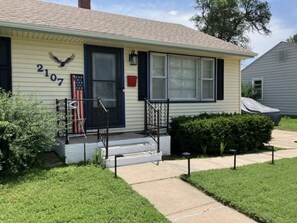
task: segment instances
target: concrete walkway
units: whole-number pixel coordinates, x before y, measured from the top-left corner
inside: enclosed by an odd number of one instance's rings
[[[122,167],[118,169],[118,174],[133,187],[133,189],[146,198],[163,214],[172,222],[187,222],[211,223],[215,222],[226,223],[246,223],[255,221],[240,213],[233,209],[223,205],[195,188],[179,179],[179,175],[187,173],[187,160],[177,160],[175,161],[167,161],[161,162],[158,166],[154,164],[150,163],[133,166]],[[275,160],[285,158],[297,157],[297,143],[294,143],[295,139],[297,140],[297,133],[277,130],[274,130],[271,144],[283,148],[290,148],[287,150],[283,150],[275,152]],[[233,167],[233,157],[222,157],[202,159],[191,159],[191,171],[194,172],[204,170]],[[237,165],[239,166],[270,161],[271,159],[271,151],[259,154],[253,154],[241,155],[237,157]]]
[[[284,148],[292,149],[293,148],[297,148],[297,143],[294,141],[297,141],[297,132],[280,130],[273,130],[272,135],[272,139],[270,143],[277,147]]]

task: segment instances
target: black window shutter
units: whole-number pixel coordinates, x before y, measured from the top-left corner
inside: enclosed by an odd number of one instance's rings
[[[11,64],[11,43],[10,38],[2,37],[0,37],[0,89],[2,89],[6,91],[11,91],[12,89],[12,83]]]
[[[138,100],[143,100],[147,98],[147,87],[148,69],[148,64],[147,60],[148,58],[148,54],[149,53],[145,52],[138,51]]]
[[[217,100],[224,100],[224,60],[222,59],[218,59],[217,62]]]

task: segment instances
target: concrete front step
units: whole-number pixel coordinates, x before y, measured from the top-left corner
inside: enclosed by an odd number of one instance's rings
[[[157,153],[155,152],[151,153],[147,152],[141,152],[139,153],[135,153],[125,154],[124,157],[117,158],[117,166],[123,166],[139,164],[143,163],[154,162],[158,162],[162,160],[162,152]],[[115,166],[115,158],[114,156],[110,156],[109,159],[105,160],[105,166],[108,168],[110,168]]]
[[[156,150],[156,146],[154,144],[147,142],[143,142],[141,143],[137,143],[125,145],[118,145],[109,147],[108,151],[108,155],[110,156],[114,156],[118,154],[127,154],[145,152],[154,151]],[[102,156],[105,157],[106,152],[105,148],[101,148],[102,150]]]

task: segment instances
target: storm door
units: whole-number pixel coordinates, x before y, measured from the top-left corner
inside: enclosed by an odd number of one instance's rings
[[[124,76],[123,67],[123,49],[117,48],[101,47],[91,46],[87,46],[88,71],[87,76],[87,91],[89,99],[100,99],[105,107],[109,110],[110,119],[110,127],[124,127],[124,83],[123,74]],[[96,128],[98,119],[98,104],[94,102],[89,104],[89,115],[87,123],[89,128]],[[99,121],[102,123],[102,120]]]

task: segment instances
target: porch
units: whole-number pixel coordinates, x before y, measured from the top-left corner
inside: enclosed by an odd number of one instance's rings
[[[65,163],[68,164],[83,162],[94,159],[94,155],[100,156],[104,161],[106,166],[110,167],[114,165],[114,156],[120,154],[125,155],[118,163],[119,166],[124,165],[128,165],[147,162],[157,162],[161,160],[163,155],[170,155],[170,136],[168,135],[169,127],[169,100],[151,102],[147,100],[144,101],[144,130],[136,132],[132,131],[113,132],[109,124],[110,122],[109,111],[105,106],[103,100],[97,99],[66,99],[56,100],[56,110],[60,118],[57,124],[64,126],[64,130],[57,133],[57,145],[55,149],[59,156],[65,158]],[[91,121],[86,119],[89,117],[87,109],[90,104],[96,108],[96,116],[93,121],[97,128],[88,129],[87,123]]]

